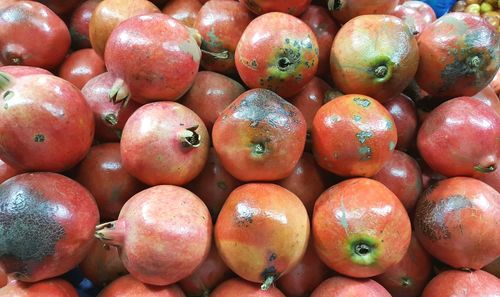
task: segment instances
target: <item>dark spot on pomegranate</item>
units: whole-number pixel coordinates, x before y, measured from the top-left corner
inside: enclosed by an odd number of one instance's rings
[[[247,227],[251,224],[253,223],[253,218],[255,210],[249,206],[245,204],[239,204],[237,207],[237,213],[235,218],[235,222],[237,226],[242,227]]]
[[[277,254],[273,252],[272,251],[269,257],[269,261],[271,262],[277,259]]]
[[[371,102],[368,99],[364,98],[357,97],[353,99],[354,103],[362,107],[363,107],[367,108],[366,107],[370,106]]]
[[[261,275],[264,281],[270,277],[276,277],[277,271],[274,265],[272,265],[267,267],[266,267],[261,274]]]
[[[360,160],[365,161],[371,159],[372,155],[372,151],[370,147],[368,146],[361,146],[359,149],[359,153],[361,156]]]
[[[38,143],[41,143],[45,141],[45,136],[42,134],[36,134],[34,137],[34,141]]]
[[[373,132],[369,131],[360,131],[360,132],[356,134],[356,136],[358,140],[361,144],[364,144],[368,139],[373,137]]]
[[[7,91],[3,94],[2,98],[7,101],[8,100],[14,96],[14,92],[9,90]]]

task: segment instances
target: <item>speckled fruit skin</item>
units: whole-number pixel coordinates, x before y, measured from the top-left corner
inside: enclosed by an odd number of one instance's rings
[[[489,172],[497,170],[500,156],[500,117],[495,110],[476,99],[468,97],[460,97],[445,102],[432,111],[419,129],[417,139],[418,150],[428,165],[434,170],[446,176],[472,176],[477,172]]]
[[[19,281],[14,281],[10,282],[6,287],[0,288],[0,296],[17,297],[45,296],[56,297],[79,297],[78,293],[74,287],[64,279],[54,279],[46,280],[35,283],[26,283]]]
[[[3,72],[8,74],[14,77],[20,77],[28,75],[37,74],[44,74],[51,75],[53,74],[49,71],[42,68],[35,67],[29,66],[16,65],[13,65],[9,66],[4,66],[0,67],[0,72]]]
[[[280,290],[275,287],[272,287],[267,290],[262,290],[258,284],[252,283],[238,278],[234,278],[227,281],[218,286],[212,293],[209,297],[225,297],[234,296],[257,297],[286,297]]]
[[[194,179],[203,169],[207,160],[210,143],[209,134],[201,119],[191,110],[176,102],[158,102],[145,105],[138,109],[129,119],[124,128],[121,141],[121,153],[123,165],[129,173],[148,185],[168,184],[175,185],[183,185]]]
[[[376,297],[389,297],[392,295],[375,281],[370,279],[356,279],[340,276],[337,276],[330,278],[321,283],[311,295],[311,297],[348,297],[353,296]]]
[[[27,173],[13,177],[0,185],[0,230],[2,230],[0,238],[0,264],[6,272],[16,279],[28,282],[34,282],[60,275],[72,269],[85,257],[91,246],[94,227],[99,221],[99,213],[95,202],[91,194],[83,187],[76,182],[64,176],[53,173]]]
[[[296,94],[313,78],[317,71],[319,59],[319,53],[318,44],[314,32],[301,20],[288,14],[275,12],[262,15],[253,20],[246,28],[237,46],[235,54],[235,61],[238,72],[244,83],[250,88],[265,88],[275,92],[279,95],[286,98]]]
[[[191,27],[193,27],[195,21],[199,11],[201,9],[202,5],[199,0],[170,0],[162,9],[162,13],[166,14],[179,21],[185,25]]]
[[[208,209],[200,199],[191,192],[181,187],[168,185],[160,185],[142,191],[130,198],[124,206],[117,221],[106,223],[96,227],[96,236],[106,244],[118,246],[121,258],[126,269],[136,278],[143,283],[155,285],[170,285],[190,275],[205,259],[209,253],[212,236],[212,222]]]
[[[357,178],[344,181],[333,186],[324,192],[316,202],[313,214],[312,224],[315,246],[319,256],[329,267],[342,274],[353,277],[371,277],[382,273],[389,267],[399,262],[404,256],[410,243],[411,235],[410,219],[404,207],[397,197],[386,187],[377,181],[366,178]]]
[[[328,8],[332,13],[333,16],[338,22],[342,24],[346,23],[350,20],[358,16],[365,15],[373,15],[371,14],[384,15],[391,14],[397,5],[399,1],[397,0],[328,0]]]
[[[89,80],[102,73],[106,72],[106,68],[104,62],[101,57],[97,55],[93,49],[81,49],[70,54],[62,64],[59,70],[59,77],[60,77],[74,84],[80,90]]]
[[[153,13],[158,13],[161,11],[153,4],[146,0],[104,0],[96,7],[89,23],[89,35],[91,44],[97,54],[104,57],[104,54],[107,41],[113,30],[122,22],[134,16]]]
[[[227,50],[228,58],[221,58],[215,57],[209,54],[203,54],[201,64],[204,69],[225,74],[233,74],[237,73],[234,58],[236,47],[245,29],[254,17],[242,4],[236,1],[208,1],[200,10],[194,24],[194,28],[198,30],[202,37],[202,42],[201,47],[205,50],[214,53],[222,53]]]
[[[400,93],[409,85],[417,70],[419,61],[419,51],[416,39],[402,20],[394,16],[384,15],[363,15],[351,20],[339,30],[333,43],[330,56],[330,70],[335,85],[345,94],[364,94],[383,102]]]
[[[239,0],[239,2],[245,5],[247,9],[251,11],[256,14],[260,15],[272,12],[280,12],[290,14],[296,16],[301,15],[307,8],[310,4],[312,0]]]
[[[488,85],[500,67],[500,39],[494,28],[483,18],[466,13],[457,13],[446,14],[430,25],[421,33],[418,39],[418,44],[421,55],[418,71],[415,77],[416,81],[421,88],[433,96],[443,98],[451,98],[459,96],[472,96]]]
[[[242,181],[271,181],[284,178],[291,174],[303,151],[306,138],[306,123],[304,117],[298,109],[271,91],[263,89],[252,89],[242,94],[225,109],[214,125],[212,133],[214,147],[223,166],[230,174]]]
[[[313,122],[312,135],[313,153],[318,164],[325,169],[341,176],[361,176],[370,177],[377,173],[391,157],[397,142],[397,132],[393,119],[387,110],[376,100],[367,96],[353,94],[339,97],[322,106],[316,114]]]
[[[500,218],[500,194],[490,186],[476,179],[465,177],[456,177],[443,180],[433,185],[426,190],[418,202],[415,213],[414,222],[415,232],[419,240],[427,251],[439,260],[455,268],[479,269],[496,259],[500,254],[500,247],[498,243],[500,239],[500,235],[497,231],[498,216]]]
[[[500,291],[500,280],[496,277],[488,273],[481,270],[475,271],[469,271],[449,270],[439,274],[433,279],[432,279],[423,292],[422,297],[449,296],[486,297],[496,297]]]
[[[91,110],[80,91],[70,83],[56,76],[40,74],[11,79],[10,83],[0,94],[0,101],[3,107],[0,111],[0,158],[16,168],[34,171],[47,171],[58,172],[71,168],[84,158],[90,147],[94,136],[94,123]]]
[[[402,260],[387,270],[382,274],[374,277],[374,280],[386,288],[393,296],[400,297],[416,297],[420,296],[423,290],[429,281],[432,275],[432,270],[433,266],[432,262],[432,258],[421,245],[416,237],[412,236],[409,248]]]
[[[8,179],[18,174],[23,173],[23,170],[20,170],[11,166],[0,159],[0,183],[2,183]]]
[[[199,46],[186,27],[171,17],[160,13],[131,17],[119,25],[111,34],[106,45],[105,58],[105,63],[108,70],[124,80],[131,92],[133,99],[141,103],[162,100],[177,100],[191,87],[199,68],[201,53]]]
[[[399,94],[383,103],[384,106],[392,116],[396,126],[398,137],[398,141],[396,147],[396,149],[404,151],[414,148],[416,145],[416,137],[419,125],[417,111],[415,104],[409,97],[403,94]]]
[[[251,183],[239,187],[232,192],[226,201],[215,225],[215,241],[220,255],[229,268],[241,277],[249,281],[260,283],[264,283],[264,290],[267,283],[267,288],[277,279],[295,266],[303,256],[306,250],[309,238],[309,219],[305,207],[296,195],[280,186],[272,184],[265,184]]]
[[[89,31],[89,27],[90,21],[94,11],[98,5],[102,1],[98,0],[86,0],[79,5],[72,14],[69,24],[69,29],[71,36],[72,48],[78,49],[87,48],[91,48],[92,46],[90,42]]]
[[[48,69],[54,68],[61,63],[70,46],[70,34],[64,22],[52,11],[42,4],[32,1],[20,1],[0,9],[0,36],[4,36],[0,41],[0,64],[9,65],[18,65],[33,66]]]
[[[125,297],[184,297],[186,296],[183,292],[178,285],[162,286],[162,287],[145,284],[139,281],[130,275],[126,275],[117,279],[105,288],[99,295],[99,297],[118,297],[116,296]]]

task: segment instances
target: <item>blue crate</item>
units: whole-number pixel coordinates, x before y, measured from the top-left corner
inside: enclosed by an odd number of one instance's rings
[[[449,12],[452,8],[456,2],[458,0],[420,0],[427,3],[434,9],[434,10],[438,18],[443,15]]]

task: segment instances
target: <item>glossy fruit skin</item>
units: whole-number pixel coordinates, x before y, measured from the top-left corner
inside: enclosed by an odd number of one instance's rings
[[[94,133],[94,123],[91,110],[87,104],[81,92],[69,82],[55,76],[40,74],[18,78],[0,94],[3,107],[0,111],[0,137],[0,158],[15,167],[20,169],[36,171],[50,171],[55,172],[67,170],[77,164],[87,153],[91,145]]]
[[[116,279],[128,273],[123,264],[119,256],[119,253],[117,248],[113,246],[107,246],[97,239],[94,238],[92,246],[86,257],[79,265],[79,267],[84,276],[91,281],[95,287],[103,288]]]
[[[428,252],[439,260],[455,268],[464,268],[479,269],[496,259],[500,253],[500,246],[498,246],[500,235],[497,231],[497,219],[500,215],[500,209],[499,204],[500,194],[491,187],[481,181],[467,177],[455,177],[446,179],[435,184],[426,190],[418,202],[415,213],[414,222],[415,232],[420,242]]]
[[[418,39],[418,44],[421,55],[419,66],[415,79],[419,86],[433,96],[443,98],[451,98],[461,96],[471,96],[482,90],[494,77],[500,66],[500,40],[494,28],[483,18],[466,13],[450,13],[443,16],[435,22],[429,25],[420,35]]]
[[[422,297],[429,297],[440,296],[447,297],[456,296],[479,297],[493,297],[497,296],[500,289],[500,280],[494,276],[481,270],[473,271],[474,272],[455,270],[448,270],[450,271],[445,271],[439,274],[433,279],[432,279],[423,292]]]
[[[177,20],[187,26],[193,27],[196,18],[200,9],[201,9],[202,5],[198,0],[170,0],[162,9],[162,13],[166,14]]]
[[[97,55],[93,49],[81,49],[70,54],[62,64],[59,70],[59,77],[60,77],[74,84],[78,89],[82,89],[85,84],[91,79],[100,74],[106,72],[106,68],[104,62],[101,57]]]
[[[328,0],[328,7],[331,12],[333,16],[339,23],[344,24],[350,20],[358,16],[365,15],[375,14],[380,15],[384,15],[391,14],[398,3],[398,0],[346,0],[342,1],[332,0]]]
[[[223,166],[230,174],[242,181],[271,181],[284,178],[291,174],[303,151],[306,137],[306,123],[304,117],[298,109],[271,91],[263,89],[253,89],[243,93],[225,109],[214,125],[212,133],[214,147]]]
[[[5,37],[0,42],[0,64],[9,65],[18,65],[33,66],[48,69],[52,69],[61,63],[70,46],[70,34],[64,22],[52,11],[42,4],[32,1],[21,1],[5,7],[0,10],[0,35]]]
[[[404,1],[401,5],[404,7],[412,8],[424,16],[424,20],[425,20],[427,24],[430,24],[436,20],[436,15],[433,9],[430,5],[425,2],[421,1]]]
[[[0,228],[5,230],[0,238],[0,264],[6,272],[16,279],[28,282],[34,282],[63,274],[76,266],[85,256],[90,248],[95,225],[99,222],[99,213],[95,202],[91,194],[83,187],[76,182],[64,176],[53,173],[27,173],[13,177],[0,185],[0,206],[3,211],[0,215]]]
[[[101,297],[114,297],[118,296],[123,297],[184,297],[186,296],[182,291],[179,286],[175,284],[163,287],[145,284],[139,281],[130,275],[126,275],[117,279],[105,288],[98,296]]]
[[[445,102],[432,111],[419,129],[417,139],[418,150],[428,165],[436,171],[446,176],[473,176],[476,171],[489,172],[497,169],[500,156],[500,117],[495,110],[476,99],[468,97],[460,97]]]
[[[191,110],[176,102],[157,102],[142,106],[129,118],[124,128],[121,141],[121,153],[123,165],[129,173],[148,185],[168,184],[175,185],[183,185],[194,179],[203,169],[207,160],[210,142],[209,134],[201,119]],[[190,133],[191,137],[183,137],[182,133]]]
[[[498,96],[495,92],[493,88],[490,86],[488,86],[476,94],[471,97],[474,98],[481,100],[484,103],[492,108],[500,115],[500,101]]]
[[[91,192],[95,199],[99,209],[101,220],[117,220],[120,210],[128,199],[145,188],[145,186],[127,172],[123,167],[121,159],[119,143],[105,143],[99,145],[93,146],[83,161],[81,162],[76,170],[75,180],[77,181]]]
[[[203,54],[201,64],[204,69],[225,74],[236,74],[235,58],[234,58],[237,45],[245,29],[254,17],[252,13],[246,9],[244,5],[236,1],[208,1],[200,10],[194,24],[194,28],[202,35],[202,42],[201,46],[203,49],[213,53],[220,53],[227,51],[228,57],[225,59],[214,57],[208,54]]]
[[[227,297],[234,296],[257,297],[286,297],[280,290],[273,286],[267,290],[262,290],[258,284],[252,283],[242,279],[236,278],[226,281],[217,287],[212,293],[209,297]]]
[[[397,297],[416,297],[420,296],[423,290],[431,278],[432,274],[432,258],[421,245],[416,237],[412,236],[409,248],[402,260],[387,270],[382,274],[374,277],[375,280],[391,293],[392,296]]]
[[[355,296],[378,297],[389,297],[392,295],[375,281],[370,279],[355,279],[342,276],[337,276],[330,278],[321,283],[311,295],[311,297],[346,297]]]
[[[215,242],[221,257],[231,270],[246,280],[259,283],[269,280],[274,281],[294,267],[298,263],[305,253],[309,238],[309,219],[305,207],[295,194],[277,185],[267,184],[250,183],[239,187],[232,192],[226,201],[215,224]]]
[[[391,157],[397,142],[397,133],[393,119],[387,110],[375,99],[362,95],[353,94],[339,97],[322,106],[315,115],[312,130],[313,153],[317,162],[322,168],[341,176],[361,176],[370,177],[377,173]]]
[[[133,16],[152,13],[158,13],[161,11],[153,4],[146,0],[104,0],[96,7],[89,23],[89,34],[91,45],[99,56],[104,57],[104,54],[107,41],[113,30],[122,22]]]
[[[409,214],[412,214],[418,199],[423,190],[422,173],[420,167],[415,159],[403,152],[395,150],[390,160],[386,162],[383,168],[378,172],[372,178],[382,183],[398,197]]]
[[[488,173],[484,173],[478,172],[476,171],[473,177],[489,185],[495,189],[496,191],[500,192],[500,170],[496,170],[493,172]]]
[[[72,11],[76,8],[80,1],[81,0],[36,0],[39,2],[45,5],[49,8],[55,13],[61,16],[62,16]]]
[[[275,92],[279,95],[286,98],[296,94],[313,78],[317,71],[319,59],[318,43],[313,31],[301,20],[288,14],[273,12],[257,17],[246,28],[237,46],[235,54],[235,61],[238,72],[244,83],[250,88],[265,88]]]
[[[310,4],[312,0],[239,0],[239,2],[245,5],[247,9],[256,14],[260,15],[272,12],[280,12],[290,14],[296,16],[301,15],[307,8]]]
[[[75,288],[68,282],[65,280],[56,278],[54,279],[45,280],[35,283],[26,283],[19,281],[14,281],[10,282],[6,287],[0,288],[0,296],[17,297],[45,296],[56,297],[77,297],[79,296]]]
[[[208,209],[198,197],[186,189],[177,186],[167,185],[159,185],[147,189],[135,195],[126,202],[121,211],[117,221],[104,224],[96,227],[96,237],[102,240],[106,244],[118,246],[122,262],[131,275],[143,283],[155,285],[170,285],[190,275],[206,258],[210,250],[212,235],[212,222]]]
[[[180,103],[194,111],[203,121],[209,132],[211,132],[214,124],[217,119],[226,107],[240,95],[245,91],[245,88],[238,82],[228,77],[218,73],[209,71],[199,71],[192,86],[186,94],[181,98]]]
[[[14,77],[20,77],[28,75],[37,74],[44,74],[51,75],[53,74],[49,71],[42,68],[35,67],[29,66],[16,66],[13,65],[9,66],[1,66],[0,68],[0,72],[3,72],[8,74]]]
[[[99,3],[102,1],[98,0],[86,0],[79,5],[72,14],[69,25],[69,29],[71,36],[72,48],[78,49],[87,48],[91,48],[92,46],[90,42],[89,29],[90,21],[94,11]]]
[[[18,174],[23,173],[23,171],[13,167],[0,159],[0,183],[2,183],[8,179]]]
[[[410,31],[413,35],[418,36],[424,29],[428,24],[425,19],[425,16],[416,10],[412,8],[402,5],[398,5],[391,14],[392,15],[402,19],[405,24],[409,27]]]
[[[348,276],[355,277],[371,277],[382,273],[389,267],[399,262],[405,254],[410,243],[411,229],[409,217],[400,201],[389,189],[379,182],[365,178],[355,178],[338,183],[327,190],[320,196],[316,202],[313,214],[312,224],[315,246],[319,256],[331,269]],[[380,209],[386,210],[382,213]]]
[[[134,100],[143,103],[161,100],[178,100],[191,86],[198,71],[201,55],[201,51],[197,43],[185,26],[169,16],[159,13],[136,16],[121,23],[111,34],[106,45],[105,58],[106,68],[112,73],[123,79],[129,88]]]
[[[410,98],[403,94],[399,94],[383,103],[384,106],[389,112],[393,118],[396,127],[398,138],[396,149],[404,151],[415,147],[417,141],[415,141],[418,129],[418,117],[415,103]]]
[[[330,70],[335,85],[345,94],[364,94],[383,102],[402,92],[410,83],[417,71],[419,60],[419,51],[416,39],[402,20],[394,16],[384,15],[363,15],[351,20],[339,30],[333,43],[330,56]]]

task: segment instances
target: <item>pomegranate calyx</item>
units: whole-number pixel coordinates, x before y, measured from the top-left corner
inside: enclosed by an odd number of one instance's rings
[[[191,127],[184,130],[179,133],[179,138],[180,136],[182,146],[185,147],[195,148],[200,146],[201,142],[201,136],[195,131],[197,130],[199,126],[197,125],[192,127]]]
[[[496,169],[496,165],[494,164],[487,166],[478,165],[474,166],[474,169],[479,172],[484,173],[490,173],[495,171]]]
[[[261,286],[261,290],[267,291],[273,284],[275,280],[275,276],[273,275],[267,276],[264,282]]]
[[[126,107],[130,99],[130,92],[128,88],[123,79],[117,79],[114,83],[108,95],[109,98],[112,103],[116,104],[121,103],[122,107]]]
[[[106,245],[121,246],[124,240],[124,225],[123,221],[117,221],[107,222],[96,226],[94,236]]]

